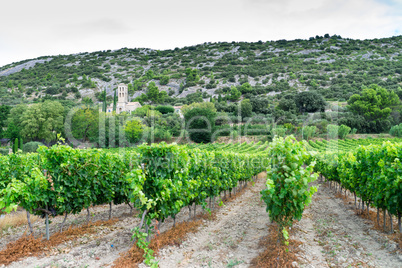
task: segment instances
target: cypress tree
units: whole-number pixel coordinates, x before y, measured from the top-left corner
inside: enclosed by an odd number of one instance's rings
[[[114,92],[113,107],[113,111],[116,112],[117,102],[117,97],[116,88]]]
[[[13,145],[12,149],[13,153],[17,153],[18,151],[18,138],[16,138]]]
[[[106,99],[106,89],[104,89],[104,97],[102,109],[102,112],[106,112],[106,106],[107,108]]]
[[[21,137],[19,140],[19,149],[21,149],[22,151],[23,147],[23,140]]]

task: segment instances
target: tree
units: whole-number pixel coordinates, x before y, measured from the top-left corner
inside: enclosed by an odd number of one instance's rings
[[[72,136],[76,139],[84,141],[82,142],[89,141],[93,142],[97,140],[99,131],[99,112],[96,108],[85,107],[76,109],[72,118],[71,125]]]
[[[114,92],[113,107],[113,112],[116,112],[117,104],[117,95],[116,88]]]
[[[164,75],[162,76],[161,76],[160,80],[160,84],[163,85],[165,85],[169,83],[169,78],[170,80],[169,76],[165,75]]]
[[[279,102],[277,108],[282,110],[284,111],[288,111],[294,113],[295,113],[297,109],[295,101],[293,97],[289,98],[283,97]]]
[[[144,105],[144,106],[137,108],[133,113],[134,116],[137,116],[142,118],[146,116],[147,115],[149,110],[153,109],[153,106],[148,105]]]
[[[89,97],[84,97],[81,102],[84,104],[89,105],[93,105],[93,100]]]
[[[234,86],[231,87],[230,95],[229,99],[232,101],[236,101],[239,100],[240,96],[241,96],[241,92],[238,90],[236,90],[238,89]]]
[[[124,129],[126,136],[131,143],[135,143],[141,140],[142,134],[144,130],[144,125],[142,124],[140,119],[136,118],[134,118],[126,123]]]
[[[254,97],[250,98],[250,100],[253,110],[253,112],[257,113],[266,114],[268,113],[268,107],[269,101],[266,99],[259,96],[258,97]]]
[[[208,102],[208,104],[212,104],[213,108],[208,105],[191,105],[187,107],[183,111],[186,123],[187,129],[190,134],[190,138],[195,142],[200,143],[208,143],[212,141],[212,134],[215,128],[215,124],[216,110],[212,103]]]
[[[392,108],[399,104],[399,99],[394,91],[390,91],[377,85],[372,85],[368,88],[364,89],[361,94],[355,94],[350,97],[348,101],[348,110],[356,114],[363,115],[366,119],[370,121],[381,120],[387,120],[392,110]]]
[[[128,92],[129,94],[133,94],[135,91],[133,84],[129,83],[128,86]]]
[[[106,93],[106,89],[104,89],[103,96],[102,111],[102,112],[106,112],[107,108]]]
[[[103,101],[105,98],[106,92],[105,90],[100,92],[95,93],[95,97],[99,100],[97,101]]]
[[[148,90],[146,95],[148,100],[154,103],[158,103],[163,102],[166,96],[166,92],[164,91],[160,92],[158,88],[155,83],[156,82],[150,82],[148,86]]]
[[[254,90],[253,89],[249,83],[247,82],[243,84],[242,84],[240,88],[240,90],[242,94],[250,93]]]
[[[18,151],[18,138],[16,138],[13,145],[12,149],[13,153],[17,153]]]
[[[164,105],[160,105],[156,107],[155,110],[156,110],[163,114],[174,113],[174,107],[172,106]]]
[[[153,71],[152,70],[148,70],[145,75],[148,80],[152,80],[154,77],[155,76]]]
[[[244,99],[240,104],[240,114],[243,119],[247,117],[251,117],[252,115],[252,108],[253,108],[251,103],[249,99]]]
[[[0,105],[0,137],[4,136],[5,134],[3,128],[5,128],[7,124],[7,119],[10,113],[11,107],[11,106],[4,105]]]
[[[64,109],[60,102],[56,101],[46,101],[44,102],[31,105],[22,115],[21,128],[21,137],[25,137],[24,138],[29,141],[36,140],[44,140],[48,142],[56,140],[57,133],[61,133],[63,131]]]
[[[394,91],[390,91],[377,85],[370,85],[369,87],[362,90],[361,94],[354,94],[349,99],[347,108],[354,116],[342,121],[342,123],[346,123],[350,127],[357,128],[359,132],[373,132],[378,133],[388,129],[391,127],[390,115],[394,107],[401,103],[397,95]]]
[[[22,116],[28,108],[28,106],[24,104],[21,104],[16,106],[11,109],[7,120],[7,128],[6,137],[10,139],[11,140],[21,137],[20,133],[22,128]]]
[[[319,93],[312,91],[306,91],[300,93],[295,96],[295,103],[300,113],[305,113],[305,112],[309,113],[318,112],[324,112],[326,103],[323,97]]]
[[[184,105],[181,109],[181,113],[182,111],[183,115],[185,114],[192,109],[197,108],[203,108],[208,109],[215,113],[216,113],[217,110],[216,109],[214,103],[208,102],[200,102],[198,103],[193,103],[189,105]]]
[[[188,84],[194,85],[198,82],[200,78],[198,74],[198,70],[196,69],[186,68],[185,72],[186,74],[186,86],[190,85]]]

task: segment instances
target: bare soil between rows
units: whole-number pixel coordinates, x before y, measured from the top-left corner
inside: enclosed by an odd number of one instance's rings
[[[297,243],[297,261],[288,263],[288,267],[402,267],[402,256],[400,246],[389,238],[384,232],[375,229],[372,222],[357,215],[352,205],[337,197],[335,192],[324,184],[320,184],[311,204],[304,212],[302,220],[294,225],[291,238]],[[262,173],[254,185],[250,185],[230,201],[225,201],[222,206],[215,210],[213,219],[202,219],[196,230],[192,232],[176,243],[160,248],[157,257],[160,267],[271,267],[257,264],[254,260],[264,252],[268,246],[276,246],[265,242],[272,228],[264,203],[261,199],[260,192],[266,185]],[[27,256],[23,259],[11,263],[6,267],[112,267],[115,261],[128,252],[133,246],[131,229],[139,225],[139,219],[135,211],[132,215],[127,205],[113,206],[113,217],[118,219],[114,224],[97,226],[90,232],[84,232],[81,236],[54,246],[34,256]],[[26,225],[2,231],[0,242],[0,250],[4,250],[9,243],[17,241],[26,230]],[[91,221],[108,220],[108,206],[99,206],[91,209]],[[68,217],[66,227],[86,224],[86,210],[78,215]],[[45,230],[43,220],[38,220],[34,224],[35,236],[43,235]],[[64,217],[52,218],[51,234],[56,234]],[[176,223],[189,221],[188,209],[184,208],[176,217]],[[173,220],[169,218],[161,226],[161,233],[172,230]],[[197,214],[203,214],[202,209],[197,207]],[[146,267],[144,263],[138,267]]]

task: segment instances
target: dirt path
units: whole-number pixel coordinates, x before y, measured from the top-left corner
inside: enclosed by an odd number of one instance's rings
[[[395,243],[391,241],[383,234],[373,229],[370,222],[357,216],[352,209],[352,205],[345,205],[342,199],[336,198],[334,193],[324,185],[320,185],[318,192],[314,195],[312,204],[305,210],[302,220],[294,225],[295,233],[293,238],[302,242],[300,256],[299,267],[360,267],[402,267],[402,256]],[[259,240],[268,234],[269,218],[259,193],[265,186],[265,180],[260,177],[255,186],[250,186],[235,198],[217,210],[215,220],[206,220],[197,232],[188,236],[180,247],[171,246],[161,249],[158,258],[160,267],[249,267],[251,261],[265,249],[258,246]],[[39,257],[29,257],[21,261],[12,263],[9,267],[110,267],[120,254],[129,250],[132,245],[131,236],[131,229],[139,224],[139,219],[131,214],[128,205],[114,206],[113,215],[120,220],[111,226],[97,226],[96,233],[84,235],[78,239],[61,244]],[[0,247],[4,247],[8,242],[15,240],[21,236],[26,227],[19,227],[2,234],[0,243]],[[108,211],[108,206],[99,206],[91,210],[92,220],[107,219]],[[69,217],[68,224],[78,224],[84,222],[87,216],[84,210],[81,214]],[[177,216],[176,222],[188,220],[188,209],[184,208]],[[44,233],[43,219],[35,223],[35,233]],[[169,218],[161,225],[161,232],[170,229],[173,221]],[[51,232],[55,232],[58,228],[58,223],[62,221],[62,217],[56,217],[51,225]],[[202,212],[201,208],[197,208],[198,213]],[[139,267],[146,267],[142,263]]]
[[[268,233],[269,216],[265,210],[265,205],[261,200],[259,192],[265,187],[264,180],[260,178],[254,186],[250,187],[234,200],[226,205],[217,212],[216,219],[205,224],[197,233],[190,235],[186,241],[179,248],[175,247],[169,247],[162,249],[158,257],[160,267],[231,267],[236,265],[236,267],[248,267],[252,259],[261,252],[261,248],[258,248],[258,240]]]
[[[314,196],[312,204],[306,212],[306,218],[310,221],[307,225],[309,229],[307,231],[309,237],[314,232],[316,236],[309,239],[312,244],[318,244],[321,249],[322,254],[325,258],[326,262],[314,267],[324,267],[327,265],[331,267],[353,267],[360,264],[363,267],[402,267],[402,256],[391,252],[396,251],[396,244],[392,241],[388,240],[384,235],[373,229],[370,222],[357,216],[350,207],[345,206],[343,200],[339,198],[335,198],[335,194],[328,188],[321,184],[319,190]],[[310,230],[312,226],[315,230]]]
[[[341,199],[335,197],[335,193],[331,191],[324,185],[320,185],[318,192],[314,196],[312,204],[305,210],[302,220],[294,225],[296,231],[293,238],[302,242],[298,266],[305,267],[402,267],[402,256],[394,252],[397,248],[396,244],[388,239],[384,234],[372,229],[371,223],[355,215],[354,211],[345,205]],[[258,241],[267,234],[269,221],[265,206],[260,199],[259,191],[264,187],[264,181],[260,180],[253,188],[249,189],[236,199],[218,212],[216,220],[209,222],[196,233],[191,235],[180,247],[169,247],[162,250],[158,258],[161,267],[249,267],[252,259],[260,253],[263,249],[258,248]]]

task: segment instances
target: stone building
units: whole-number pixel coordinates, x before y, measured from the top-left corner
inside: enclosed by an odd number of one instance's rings
[[[141,104],[138,102],[129,102],[128,99],[128,86],[122,83],[118,85],[117,91],[117,95],[118,99],[116,107],[116,113],[119,114],[123,112],[126,112],[130,113],[141,107]],[[112,104],[107,107],[106,111],[110,113],[111,112],[113,111],[113,104]]]

